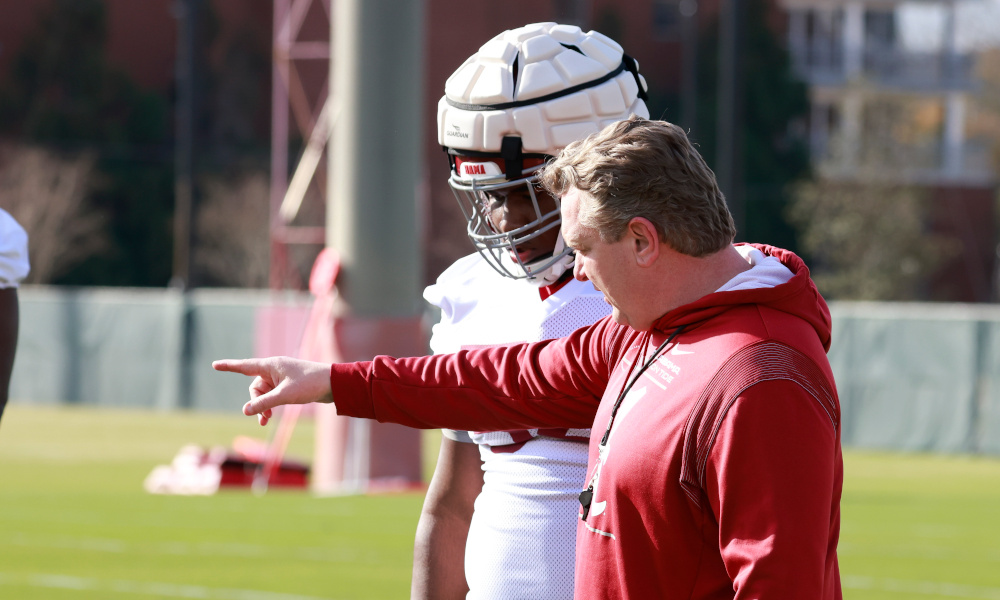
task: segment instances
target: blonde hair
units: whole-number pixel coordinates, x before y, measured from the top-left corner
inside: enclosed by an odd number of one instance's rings
[[[732,243],[736,233],[736,228],[714,174],[680,128],[668,122],[647,120],[634,116],[612,124],[597,133],[570,144],[544,168],[540,176],[541,185],[552,195],[560,197],[573,187],[592,197],[589,207],[581,207],[580,224],[596,229],[604,241],[613,242],[621,239],[629,222],[636,217],[646,218],[654,225],[661,240],[677,251],[695,257],[712,254]]]

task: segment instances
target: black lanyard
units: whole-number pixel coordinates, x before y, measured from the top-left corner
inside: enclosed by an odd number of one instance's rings
[[[596,476],[601,466],[600,449],[607,445],[616,415],[625,397],[642,374],[647,370],[663,351],[683,330],[685,326],[681,325],[659,345],[636,373],[634,377],[625,385],[614,403],[606,430],[599,445],[599,456],[594,475]],[[580,493],[579,498],[583,511],[582,519],[586,521],[593,498],[594,488],[593,476],[587,488]]]

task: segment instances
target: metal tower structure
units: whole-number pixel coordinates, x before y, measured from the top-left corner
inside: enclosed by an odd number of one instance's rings
[[[289,248],[296,244],[326,245],[322,258],[337,266],[328,270],[331,295],[317,294],[313,312],[320,317],[306,326],[306,334],[322,336],[324,342],[305,352],[311,360],[365,360],[377,354],[415,356],[427,352],[422,316],[418,206],[421,166],[420,157],[423,63],[423,0],[310,0],[274,0],[271,193],[270,197],[271,289],[305,288],[292,262]],[[342,493],[414,485],[420,482],[420,436],[418,430],[338,416],[332,404],[315,407],[316,443],[311,487],[319,493]],[[311,186],[325,199],[325,226],[297,224],[295,220]],[[296,418],[281,419],[282,431],[269,446],[269,465],[277,464]],[[305,144],[289,179],[290,150],[294,142],[292,123]],[[272,469],[265,467],[261,486],[265,485]],[[387,178],[385,164],[394,166]],[[336,164],[336,177],[327,177]]]
[[[325,197],[325,163],[321,160],[329,135],[328,111],[324,111],[329,94],[329,81],[331,0],[273,0],[273,46],[270,195],[270,288],[275,289],[300,289],[306,287],[291,263],[290,246],[302,244],[324,245],[326,234],[324,225],[294,225],[294,220],[309,188],[313,186]],[[298,136],[306,143],[294,173],[290,178],[290,149]]]

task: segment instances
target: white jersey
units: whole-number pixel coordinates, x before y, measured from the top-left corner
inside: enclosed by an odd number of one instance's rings
[[[517,432],[474,432],[464,438],[478,443],[484,464],[484,488],[476,502],[467,544],[465,566],[470,600],[498,599],[572,599],[578,500],[586,476],[589,429],[554,429]],[[609,314],[611,308],[591,283],[572,280],[543,301],[536,286],[500,276],[477,253],[458,260],[424,291],[424,298],[441,309],[441,321],[432,329],[431,348],[436,353],[448,353],[468,348],[545,340],[566,335]],[[450,438],[462,440],[462,432],[445,432]]]
[[[28,238],[26,232],[9,213],[0,208],[0,289],[5,288],[18,287],[20,281],[26,277],[29,271],[28,250]]]

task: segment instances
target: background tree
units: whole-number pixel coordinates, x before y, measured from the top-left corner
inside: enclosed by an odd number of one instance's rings
[[[994,171],[1000,173],[1000,48],[994,48],[985,51],[980,55],[977,65],[977,75],[981,83],[979,92],[974,100],[975,109],[973,118],[969,121],[968,136],[983,140],[990,150],[991,165]]]
[[[782,45],[783,35],[780,27],[766,20],[770,13],[768,0],[744,0],[739,70],[742,74],[741,139],[742,174],[739,181],[745,208],[745,230],[738,235],[741,240],[767,243],[798,251],[798,242],[795,229],[787,220],[786,210],[791,198],[792,185],[811,176],[805,125],[809,107],[808,88],[793,72],[789,53]],[[719,26],[717,18],[699,35],[698,122],[692,138],[711,166],[717,164],[716,125],[718,100]]]
[[[819,181],[802,183],[796,188],[794,201],[788,210],[788,218],[799,228],[802,247],[810,259],[814,280],[825,297],[835,299],[897,301],[918,300],[926,297],[925,283],[938,267],[955,255],[959,246],[953,239],[927,232],[930,210],[928,190],[919,187],[872,181],[856,182]]]
[[[101,252],[95,252],[57,275],[53,283],[81,285],[166,286],[172,276],[174,189],[174,152],[172,100],[167,93],[141,89],[121,70],[110,64],[107,55],[107,15],[103,0],[52,0],[13,58],[9,77],[0,83],[0,136],[36,147],[46,148],[55,156],[68,156],[86,151],[99,186],[88,187],[87,206],[106,216],[107,225],[100,234],[106,237]],[[266,172],[268,153],[265,93],[270,83],[267,73],[269,48],[260,48],[254,37],[238,31],[224,38],[209,3],[203,3],[197,47],[200,75],[197,81],[196,165],[197,180],[240,181],[231,173]],[[266,252],[270,245],[266,236],[258,240]],[[204,237],[214,234],[201,228]]]
[[[199,54],[206,58],[198,70],[196,146],[198,150],[195,157],[197,202],[195,212],[192,280],[198,286],[213,286],[266,288],[269,284],[270,260],[270,234],[269,146],[266,98],[271,79],[262,76],[270,71],[270,47],[261,45],[260,40],[269,36],[252,35],[245,29],[224,33],[210,3],[203,3],[199,19]],[[317,250],[307,259],[309,268]],[[312,223],[323,223],[322,216]]]
[[[172,204],[168,101],[158,95],[140,90],[125,74],[108,63],[105,50],[107,34],[105,7],[101,0],[54,0],[13,60],[9,79],[0,86],[0,133],[62,152],[92,151],[94,168],[106,185],[91,190],[90,203],[109,217],[104,252],[95,253],[55,278],[55,283],[117,285],[164,285],[170,276],[170,232]]]
[[[989,162],[994,173],[1000,173],[1000,48],[990,48],[981,53],[977,65],[977,75],[982,85],[973,103],[974,108],[973,115],[968,124],[968,136],[982,141],[989,152]],[[1000,301],[1000,243],[996,248],[997,259],[995,265],[992,284],[992,301]],[[1000,216],[1000,192],[996,199],[996,214]],[[1000,222],[996,226],[1000,230]]]
[[[198,212],[196,233],[201,242],[195,249],[194,266],[203,284],[231,287],[267,288],[270,267],[269,252],[269,183],[264,173],[251,173],[232,179],[210,178],[203,184],[204,198]]]
[[[786,218],[786,209],[791,197],[791,184],[810,177],[810,160],[805,136],[809,102],[807,86],[794,75],[788,50],[782,44],[784,36],[781,24],[767,21],[774,7],[770,0],[741,0],[744,4],[740,26],[742,35],[739,70],[743,73],[743,102],[740,108],[742,173],[738,182],[745,204],[744,230],[739,232],[739,239],[774,244],[794,251],[798,249],[796,231]],[[719,23],[717,17],[693,20],[702,24],[697,36],[697,123],[689,135],[710,166],[717,167],[716,146],[719,57]],[[664,81],[653,76],[649,65],[639,65],[646,73],[650,89],[647,104],[651,118],[681,123],[682,115],[680,83]],[[625,40],[624,47],[628,47],[628,26],[614,6],[604,6],[595,19],[595,28],[615,39]],[[663,9],[678,11],[674,16],[679,24],[688,22],[680,16],[681,2]]]
[[[927,105],[889,97],[881,100],[870,100],[863,112],[860,140],[856,144],[846,145],[840,136],[831,137],[828,162],[831,166],[823,177],[798,185],[787,215],[799,229],[804,250],[811,260],[814,278],[824,296],[836,299],[898,301],[927,299],[929,292],[928,283],[937,270],[959,254],[961,241],[930,229],[933,218],[930,188],[909,183],[908,169],[933,166],[933,155],[924,150],[933,146],[933,128],[920,127],[913,113],[927,110]]]
[[[53,283],[79,263],[108,250],[107,213],[91,205],[89,196],[96,183],[93,155],[60,157],[42,148],[19,146],[0,147],[0,206],[9,212],[29,233],[29,255],[31,267],[26,283]]]

